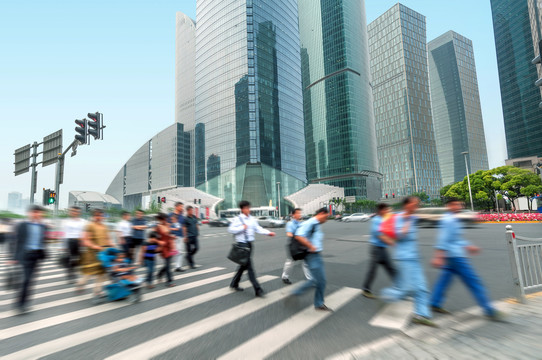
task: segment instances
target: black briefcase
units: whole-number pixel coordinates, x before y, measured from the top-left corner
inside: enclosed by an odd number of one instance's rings
[[[247,265],[250,259],[250,248],[247,247],[240,244],[236,242],[236,243],[232,244],[232,247],[227,258],[233,262],[238,264],[242,266]]]
[[[290,243],[288,244],[288,248],[290,255],[293,260],[303,260],[306,256],[308,253],[308,249],[293,237],[290,238]]]

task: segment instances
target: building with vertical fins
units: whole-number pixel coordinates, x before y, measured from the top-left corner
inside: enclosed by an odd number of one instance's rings
[[[424,192],[432,198],[440,196],[439,191],[442,184],[432,119],[427,56],[426,33],[426,24],[424,16],[401,4],[397,4],[368,25],[370,55],[379,170],[383,175],[383,195],[405,196],[415,192]]]
[[[540,76],[535,65],[531,64],[532,59],[538,54],[538,40],[541,39],[540,10],[534,0],[491,0],[491,4],[500,84],[502,105],[508,157],[515,158],[534,156],[542,156],[542,110],[538,107],[541,100],[541,90],[533,84]]]
[[[461,152],[468,152],[467,160],[470,173],[489,169],[481,108],[478,87],[472,41],[463,36],[452,31],[449,31],[428,43],[430,85],[432,104],[433,121],[438,155],[443,185],[463,180],[466,175],[465,159]]]
[[[310,183],[321,183],[338,186],[344,188],[346,196],[355,196],[359,199],[369,199],[378,200],[381,196],[381,175],[378,171],[374,122],[372,91],[370,85],[370,74],[365,7],[364,1],[354,0],[331,1],[327,0],[299,0],[299,29],[300,33],[305,137],[307,160],[307,176]]]

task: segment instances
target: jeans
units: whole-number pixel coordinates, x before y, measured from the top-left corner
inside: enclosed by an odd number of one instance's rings
[[[188,241],[185,245],[186,255],[187,260],[190,267],[194,267],[194,265],[193,256],[198,252],[199,248],[198,240],[197,237],[188,237]]]
[[[310,253],[305,257],[305,261],[308,266],[312,279],[306,281],[293,292],[293,294],[298,296],[302,294],[312,287],[316,287],[314,298],[314,306],[317,307],[324,305],[324,295],[326,284],[326,278],[323,260],[320,253]]]
[[[396,271],[390,259],[386,248],[373,245],[371,247],[371,256],[369,268],[369,272],[368,272],[364,283],[362,289],[367,291],[371,291],[371,286],[374,280],[377,271],[378,265],[382,265],[392,280],[395,279]]]
[[[144,260],[144,264],[147,269],[147,273],[146,280],[147,284],[151,285],[153,280],[153,276],[155,265],[155,259],[149,259],[145,258]]]
[[[158,273],[157,276],[160,279],[164,274],[165,273],[167,279],[167,283],[172,283],[173,279],[172,278],[170,266],[171,264],[172,258],[170,255],[169,257],[164,259],[164,264],[163,266]]]
[[[242,275],[245,270],[248,272],[249,280],[257,293],[261,288],[261,287],[257,280],[256,275],[253,269],[252,260],[251,256],[253,247],[251,242],[247,243],[240,243],[241,246],[247,246],[250,250],[250,257],[247,265],[239,266],[237,272],[231,282],[229,287],[237,288],[239,284]]]
[[[441,307],[445,300],[445,293],[453,278],[453,274],[459,276],[475,298],[477,302],[483,309],[486,315],[490,316],[495,313],[495,309],[492,307],[485,288],[481,280],[472,267],[468,258],[456,257],[446,258],[446,263],[442,270],[441,274],[435,285],[431,302],[432,306]]]
[[[290,258],[287,258],[286,262],[285,262],[282,275],[282,279],[289,279],[292,270],[297,263],[302,263],[302,266],[305,278],[310,281],[312,278],[310,271],[306,262],[302,261],[297,261]]]
[[[415,314],[428,318],[431,318],[431,313],[429,307],[429,292],[427,288],[426,281],[421,262],[417,259],[411,259],[407,260],[398,260],[396,261],[398,272],[396,276],[395,286],[383,289],[381,293],[383,299],[388,302],[398,301],[410,295],[414,297],[415,307]]]
[[[25,254],[22,262],[23,272],[23,281],[17,305],[20,309],[25,307],[30,290],[31,281],[39,260],[43,259],[43,252],[35,251],[30,251]]]

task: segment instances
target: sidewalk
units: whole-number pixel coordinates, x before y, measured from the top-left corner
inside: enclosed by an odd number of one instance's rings
[[[441,327],[437,329],[416,325],[411,325],[403,332],[399,332],[389,337],[356,347],[331,357],[332,360],[385,359],[480,359],[524,359],[528,360],[542,359],[542,293],[538,293],[529,296],[527,304],[523,305],[510,300],[493,303],[497,308],[505,313],[507,322],[499,323],[489,321],[482,316],[479,308],[471,308],[450,316],[436,316],[436,322]]]

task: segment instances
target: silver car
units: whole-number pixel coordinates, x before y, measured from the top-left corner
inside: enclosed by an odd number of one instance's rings
[[[343,218],[342,222],[365,222],[371,219],[371,215],[362,213],[355,213],[351,215]]]
[[[258,222],[260,226],[265,227],[271,228],[280,227],[284,227],[285,225],[285,221],[274,217],[268,216],[258,217]]]

